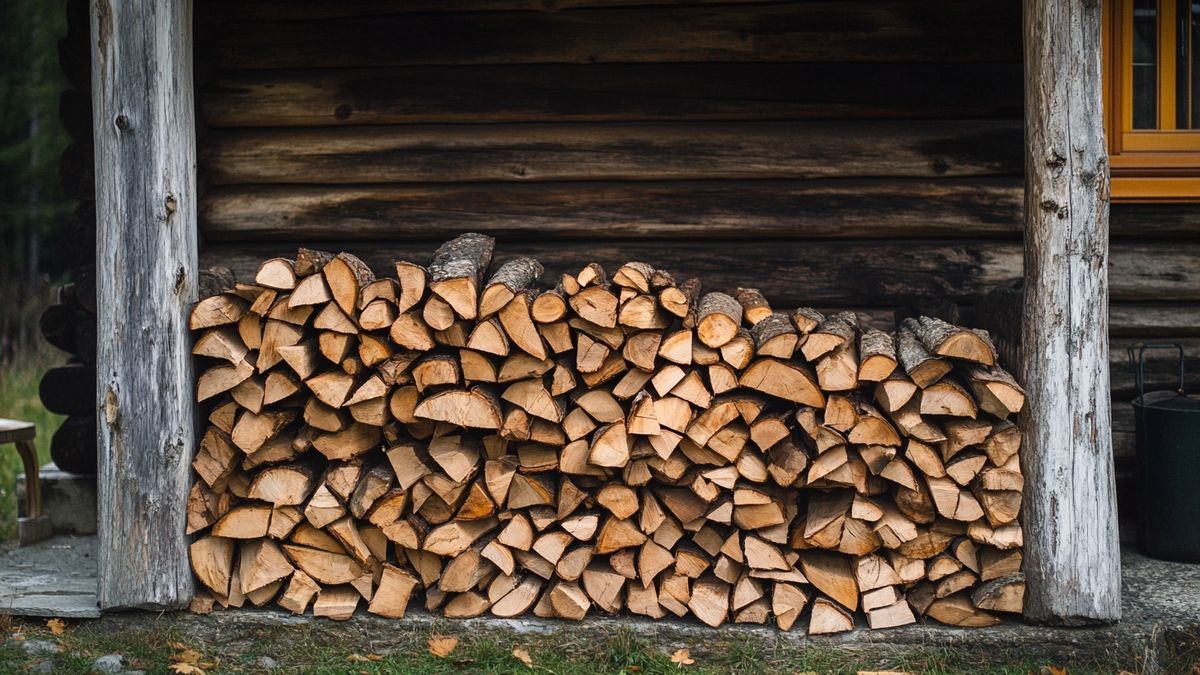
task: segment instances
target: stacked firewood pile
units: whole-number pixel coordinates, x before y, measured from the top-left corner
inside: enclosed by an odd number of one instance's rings
[[[1009,418],[1023,406],[1023,391],[999,365],[987,334],[926,317],[905,320],[894,333],[860,326],[855,313],[775,312],[757,291],[705,292],[695,278],[678,284],[665,272],[635,261],[607,273],[596,264],[541,287],[542,266],[533,259],[510,260],[490,274],[493,240],[469,233],[439,247],[428,266],[397,262],[394,277],[378,278],[357,257],[300,249],[295,260],[269,259],[254,280],[200,301],[191,317],[198,363],[198,399],[212,409],[197,458],[188,519],[193,567],[204,588],[196,607],[276,604],[293,612],[347,619],[361,603],[370,613],[399,618],[414,597],[449,617],[524,614],[579,619],[591,612],[694,617],[714,627],[731,620],[828,633],[851,629],[859,611],[872,629],[913,623],[920,614],[953,625],[984,626],[1022,608],[1020,432]]]

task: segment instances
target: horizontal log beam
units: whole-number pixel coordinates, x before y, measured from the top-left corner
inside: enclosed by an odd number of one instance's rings
[[[503,11],[541,11],[548,12],[584,8],[682,4],[690,5],[756,3],[764,0],[620,0],[344,0],[334,3],[323,0],[215,0],[198,9],[197,21],[208,22],[223,20],[273,20],[324,19],[427,12]]]
[[[637,124],[545,125],[459,125],[366,127],[327,129],[225,131],[208,135],[201,159],[202,172],[212,184],[378,184],[412,182],[763,179],[1020,175],[1022,128],[1018,120],[920,122],[784,122],[666,125]]]
[[[201,208],[201,227],[210,240],[258,240],[282,237],[319,240],[345,240],[451,236],[464,230],[545,238],[604,236],[623,237],[805,236],[810,237],[900,237],[1016,234],[1020,218],[1020,179],[986,178],[980,179],[790,182],[779,181],[630,183],[626,182],[584,183],[348,186],[344,187],[244,186],[216,188],[207,192]]]
[[[1168,338],[1192,336],[1200,336],[1200,304],[1184,302],[1180,303],[1131,304],[1117,303],[1111,304],[1109,309],[1110,325],[1110,335],[1125,337],[1140,337],[1162,342],[1161,338]]]
[[[621,64],[383,68],[224,72],[200,91],[202,117],[209,128],[368,125],[432,123],[728,120],[1001,117],[1020,119],[1020,62],[996,63],[779,63]]]
[[[208,190],[201,205],[201,226],[209,240],[252,240],[282,237],[315,240],[338,240],[442,237],[468,230],[546,238],[611,237],[835,237],[839,238],[944,237],[1015,235],[1021,231],[1022,193],[1019,178],[986,178],[923,180],[893,178],[884,180],[772,181],[566,182],[519,185],[506,184],[335,186],[224,186]],[[1185,237],[1200,234],[1200,228],[1186,219],[1143,220],[1118,214],[1113,215],[1113,237]]]
[[[423,65],[578,63],[821,61],[825,62],[932,61],[1016,61],[1019,57],[1019,8],[1011,3],[912,0],[885,3],[854,1],[696,7],[621,8],[549,13],[523,12],[440,13],[300,21],[230,22],[214,32],[213,52],[218,68],[239,69]],[[987,31],[963,31],[962,26],[989,26]]]
[[[678,277],[702,276],[706,288],[728,290],[753,284],[782,308],[806,305],[853,306],[869,299],[873,305],[892,305],[930,298],[969,302],[978,293],[1017,282],[1022,277],[1022,250],[1019,242],[997,241],[953,242],[754,240],[716,240],[707,242],[580,240],[560,244],[507,241],[497,250],[496,265],[523,255],[545,261],[547,280],[566,271],[577,272],[593,260],[613,269],[628,260],[652,260]],[[1115,243],[1112,248],[1110,278],[1112,300],[1124,302],[1172,296],[1182,301],[1200,301],[1200,271],[1193,262],[1200,257],[1200,243]],[[202,254],[203,266],[227,265],[242,278],[251,278],[261,259],[284,255],[299,244],[352,252],[382,272],[398,259],[427,263],[435,243],[359,242],[309,242],[282,240],[271,244],[230,243],[209,245]]]

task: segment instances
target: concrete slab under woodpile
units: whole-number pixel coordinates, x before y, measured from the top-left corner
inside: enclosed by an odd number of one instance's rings
[[[28,546],[10,549],[0,555],[0,612],[21,616],[81,618],[95,618],[100,616],[97,598],[97,541],[95,536],[62,535]]]
[[[631,634],[638,642],[668,654],[683,646],[701,663],[735,644],[765,649],[776,655],[798,650],[827,650],[848,659],[899,660],[923,653],[953,653],[958,660],[978,658],[980,664],[1041,662],[1083,668],[1086,663],[1136,665],[1142,672],[1169,672],[1182,645],[1193,644],[1200,632],[1200,566],[1154,561],[1127,549],[1123,557],[1123,623],[1091,628],[1054,628],[1011,622],[980,630],[945,627],[932,623],[882,631],[859,629],[835,636],[808,637],[801,631],[782,632],[771,628],[730,625],[716,631],[693,621],[653,621],[628,617],[595,617],[579,623],[531,618],[446,620],[416,608],[399,622],[360,612],[351,622],[334,622],[272,610],[217,611],[205,616],[187,613],[123,612],[71,628],[97,634],[134,634],[146,630],[184,635],[189,645],[234,663],[240,653],[274,656],[283,668],[289,665],[276,650],[293,641],[322,645],[351,654],[391,654],[422,646],[431,633],[459,636],[466,641],[491,640],[498,644],[556,644],[557,635],[570,644],[608,644],[620,634]],[[0,577],[6,580],[0,603],[9,607],[12,579],[25,571],[13,568],[17,561],[29,562],[28,549],[0,555]],[[59,538],[57,546],[66,540],[87,551],[88,538]],[[12,613],[44,617],[42,612],[25,610]],[[56,560],[78,560],[56,555]],[[45,546],[42,550],[63,551]]]
[[[385,650],[389,635],[399,636],[415,630],[435,629],[522,633],[550,633],[569,629],[574,635],[612,631],[620,627],[667,644],[682,640],[703,640],[719,634],[724,639],[749,636],[795,644],[832,645],[852,649],[905,649],[934,646],[988,648],[1051,655],[1097,648],[1105,653],[1146,651],[1168,634],[1200,632],[1200,566],[1154,560],[1126,547],[1122,557],[1123,623],[1104,627],[1052,628],[1012,620],[986,629],[951,628],[933,622],[874,632],[859,624],[853,631],[832,636],[808,637],[801,631],[784,632],[771,628],[729,624],[716,631],[695,621],[667,620],[652,621],[631,617],[591,617],[580,623],[533,618],[505,619],[491,617],[463,620],[442,619],[415,606],[403,620],[382,619],[360,610],[348,624],[271,610],[216,611],[205,616],[182,612],[166,615],[166,619],[191,634],[205,636],[217,632],[248,633],[260,627],[316,624],[349,635],[371,634],[372,649]],[[0,608],[13,616],[95,618],[100,616],[96,603],[95,537],[61,536],[30,547],[11,549],[0,555]],[[143,623],[163,617],[160,613],[141,612],[106,616],[102,621],[114,625]]]

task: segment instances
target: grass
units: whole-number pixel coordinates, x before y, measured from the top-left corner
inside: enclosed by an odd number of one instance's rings
[[[1140,672],[1136,658],[1123,659],[1101,654],[1067,654],[1049,661],[1029,656],[941,646],[920,646],[901,653],[863,644],[843,647],[809,646],[754,636],[699,638],[692,644],[664,644],[626,629],[580,633],[567,629],[548,634],[500,631],[449,625],[434,628],[401,624],[386,634],[380,634],[378,624],[307,622],[292,625],[266,624],[248,627],[245,623],[227,625],[211,617],[145,615],[79,623],[54,636],[43,622],[9,622],[0,629],[0,672],[22,672],[37,667],[65,673],[88,673],[97,657],[113,653],[123,655],[126,667],[153,673],[190,672],[189,665],[208,673],[267,672],[259,658],[271,657],[274,672],[335,673],[542,673],[565,675],[604,673],[663,675],[670,673],[860,673],[864,671],[893,671],[919,673],[1035,674]],[[429,651],[429,639],[439,632],[459,638],[457,646],[444,658]],[[1200,673],[1193,650],[1186,661],[1170,660],[1163,672]],[[51,654],[29,655],[21,644],[32,640],[52,641],[60,651]],[[675,664],[671,655],[679,648],[689,649],[693,664]],[[514,651],[525,650],[532,665],[525,664]]]
[[[19,299],[0,310],[0,324],[4,329],[0,335],[0,417],[32,422],[36,425],[39,462],[44,463],[50,460],[49,447],[50,439],[65,417],[50,413],[42,406],[38,394],[38,386],[43,373],[51,367],[65,362],[67,356],[43,341],[37,333],[37,318],[50,299],[49,289],[39,285],[33,289],[15,284],[0,284],[0,297]],[[14,446],[0,446],[0,539],[15,538],[17,513],[16,492],[16,479],[23,469]]]

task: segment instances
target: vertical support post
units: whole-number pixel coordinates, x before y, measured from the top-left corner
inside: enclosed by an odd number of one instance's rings
[[[197,295],[197,265],[195,139],[193,103],[191,0],[92,0],[91,34],[93,47],[92,79],[96,173],[99,475],[99,600],[102,608],[171,608],[185,606],[194,591],[185,533],[187,491],[194,444],[192,381],[187,314]]]
[[[1121,615],[1120,564],[1111,437],[1111,411],[1108,364],[1108,167],[1103,133],[1100,0],[1024,0],[1024,28],[1026,156],[1025,161],[1025,288],[1022,362],[1027,398],[1024,454],[1027,504],[1025,511],[1026,617],[1039,621],[1070,624],[1117,621]]]

